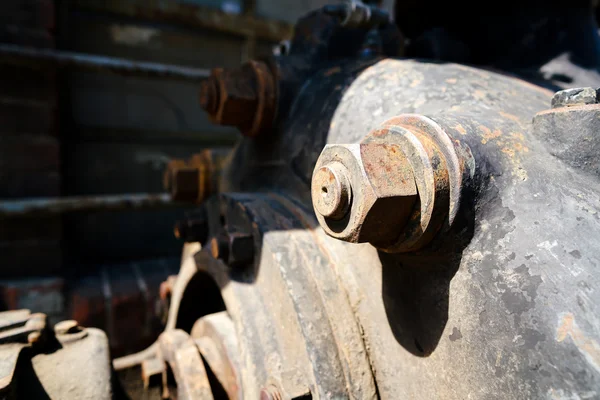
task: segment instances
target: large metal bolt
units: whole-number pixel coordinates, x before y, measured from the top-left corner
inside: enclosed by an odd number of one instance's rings
[[[217,124],[237,127],[244,136],[254,137],[267,130],[272,125],[277,105],[277,93],[274,75],[266,63],[255,61],[250,61],[238,68],[230,69],[217,68],[213,70],[210,77],[201,83],[199,99],[202,108],[207,111],[212,122]]]
[[[347,175],[349,171],[340,163],[332,163],[318,169],[313,176],[312,185],[312,196],[316,211],[325,217],[333,219],[342,219],[347,213],[351,203],[352,189]]]
[[[417,199],[417,190],[412,169],[406,157],[398,145],[370,143],[351,145],[328,145],[323,151],[314,172],[311,186],[313,205],[319,221],[328,234],[339,239],[355,243],[368,242],[375,244],[381,244],[392,239],[407,221]]]
[[[444,224],[452,223],[459,203],[463,176],[461,164],[451,139],[437,122],[424,116],[408,114],[390,119],[368,134],[360,143],[327,145],[323,150],[314,169],[311,185],[312,200],[316,216],[321,226],[328,235],[341,240],[354,243],[370,243],[379,249],[388,252],[407,252],[419,249],[431,241]]]
[[[598,94],[596,89],[589,87],[585,87],[583,88],[572,88],[556,92],[552,99],[551,107],[554,108],[578,106],[598,103]]]

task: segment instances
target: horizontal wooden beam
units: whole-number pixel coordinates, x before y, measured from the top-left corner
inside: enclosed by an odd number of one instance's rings
[[[71,9],[77,11],[86,11],[107,13],[134,18],[147,21],[169,23],[222,32],[246,37],[251,36],[264,40],[276,43],[291,38],[293,33],[293,25],[286,22],[265,19],[247,14],[229,14],[210,7],[193,5],[172,1],[124,0],[71,0],[70,5]]]

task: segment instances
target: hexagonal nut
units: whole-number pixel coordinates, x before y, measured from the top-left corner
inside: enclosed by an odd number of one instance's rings
[[[366,143],[347,145],[327,145],[318,160],[313,174],[312,187],[313,205],[319,221],[321,225],[329,235],[345,241],[358,243],[365,242],[383,246],[392,242],[396,239],[412,213],[418,194],[412,168],[399,146],[385,143]],[[322,212],[327,209],[319,196],[333,192],[345,196],[346,191],[336,189],[344,185],[346,179],[351,191],[349,211],[340,219],[339,214]],[[333,184],[324,185],[324,168],[333,170]],[[337,198],[327,204],[345,204],[344,198],[339,202]],[[341,179],[335,176],[344,176]]]
[[[241,68],[226,71],[220,70],[212,71],[218,83],[218,91],[219,95],[217,111],[212,117],[213,121],[219,124],[235,126],[239,127],[241,131],[250,130],[253,124],[259,100],[255,73],[251,65],[245,64]]]

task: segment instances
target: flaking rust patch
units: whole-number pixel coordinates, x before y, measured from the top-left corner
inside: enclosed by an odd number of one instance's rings
[[[485,145],[491,142],[493,142],[506,157],[511,166],[511,173],[520,180],[524,181],[528,179],[527,171],[523,167],[521,163],[521,155],[529,152],[529,148],[524,145],[525,138],[523,134],[519,132],[510,132],[509,134],[505,134],[499,129],[492,130],[484,125],[480,125],[478,128],[481,133],[481,143]]]
[[[598,371],[600,371],[600,345],[594,340],[590,338],[581,330],[577,327],[574,317],[572,313],[566,313],[561,315],[556,333],[556,341],[560,343],[566,340],[569,335],[573,342],[578,349],[585,357],[588,362]]]

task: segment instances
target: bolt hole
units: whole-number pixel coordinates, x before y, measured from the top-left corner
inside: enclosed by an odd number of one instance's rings
[[[324,197],[328,192],[328,191],[327,187],[322,187],[322,193]]]

